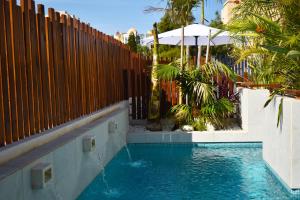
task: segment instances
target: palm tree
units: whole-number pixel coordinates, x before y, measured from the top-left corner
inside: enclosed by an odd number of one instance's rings
[[[267,1],[253,0],[245,0],[240,3],[235,12],[239,13],[227,27],[239,41],[236,46],[234,54],[236,55],[239,60],[237,61],[247,58],[251,68],[253,69],[252,80],[257,83],[281,83],[283,88],[300,88],[300,17],[299,13],[300,7],[300,2],[297,0],[271,0]]]
[[[149,7],[144,11],[147,12],[162,11],[168,13],[174,23],[181,25],[183,33],[182,32],[182,36],[183,38],[184,32],[184,26],[192,20],[193,20],[192,9],[196,6],[197,2],[197,0],[168,0],[166,8],[161,8]],[[183,57],[184,59],[184,41],[182,38],[181,46],[181,65],[182,69],[184,67],[183,62],[184,62]],[[182,93],[180,89],[179,96],[179,103],[182,103]],[[152,82],[154,82],[153,79]],[[151,106],[150,109],[151,111]]]
[[[151,74],[151,93],[149,105],[148,120],[152,121],[153,122],[158,123],[160,119],[160,98],[159,85],[159,81],[157,75],[157,69],[159,57],[158,46],[158,40],[157,25],[156,22],[153,26],[153,34],[154,38],[153,49],[153,62]]]
[[[265,106],[267,106],[276,93],[284,94],[287,89],[300,89],[300,17],[299,13],[300,7],[300,0],[270,0],[266,1],[256,0],[243,0],[237,7],[235,11],[236,15],[227,27],[233,34],[239,42],[237,44],[234,53],[238,60],[247,59],[252,71],[250,78],[253,82],[266,84],[275,83],[281,84],[281,88],[274,90]],[[281,111],[278,114],[280,120]]]
[[[181,42],[181,60],[180,65],[182,70],[184,70],[184,26],[188,24],[189,24],[191,18],[193,18],[192,9],[196,6],[197,2],[197,0],[179,0],[173,1],[175,0],[169,2],[168,8],[169,6],[171,13],[171,15],[175,20],[176,18],[178,22],[181,26],[182,31]],[[179,94],[179,104],[182,104],[183,98],[183,96],[181,88],[180,87]],[[189,54],[189,48],[187,45],[187,57],[186,59],[188,64]]]
[[[205,130],[208,123],[212,124],[216,127],[222,128],[222,119],[223,119],[234,111],[233,104],[226,98],[217,99],[216,91],[217,87],[212,84],[212,77],[219,75],[223,75],[229,77],[234,78],[233,72],[225,65],[217,61],[205,64],[201,68],[201,70],[194,68],[189,68],[185,70],[182,69],[179,60],[166,65],[160,65],[158,69],[158,77],[163,80],[175,80],[178,86],[182,89],[183,95],[189,99],[189,104],[179,104],[173,107],[170,111],[175,114],[175,117],[179,124],[190,124],[199,130]]]

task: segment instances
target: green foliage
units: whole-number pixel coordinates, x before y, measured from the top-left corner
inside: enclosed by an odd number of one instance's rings
[[[127,44],[131,51],[136,52],[137,52],[137,43],[135,35],[132,33],[131,32],[128,39],[128,43]]]
[[[284,89],[275,89],[277,90],[273,90],[270,95],[268,100],[265,102],[264,107],[267,107],[274,99],[276,95],[283,95],[284,93]],[[281,118],[282,118],[283,112],[282,114],[283,108],[283,98],[281,98],[281,99],[278,110],[277,123],[277,127],[279,126]]]
[[[192,124],[192,125],[194,128],[194,130],[199,131],[205,131],[207,130],[205,120],[202,118],[195,118]]]
[[[223,28],[223,21],[222,23],[221,17],[218,11],[216,11],[215,14],[215,19],[211,20],[210,24],[209,25],[209,26],[221,29]]]
[[[281,98],[278,110],[278,112],[277,116],[278,114],[277,119],[277,127],[278,127],[282,118],[283,112],[283,98]]]
[[[175,64],[175,62],[168,65],[159,65],[158,68],[157,74],[160,79],[165,80],[169,80],[167,81],[174,80],[178,77],[179,77],[181,72],[180,67],[178,64],[178,60]]]
[[[167,13],[170,17],[173,23],[176,25],[184,26],[194,21],[194,17],[192,11],[193,8],[197,6],[198,1],[196,0],[171,0],[169,1],[168,2],[168,6]]]
[[[157,72],[158,77],[163,80],[174,80],[182,90],[183,96],[187,96],[189,100],[189,104],[182,104],[174,106],[171,110],[180,125],[186,123],[191,124],[198,130],[203,130],[207,123],[211,123],[217,127],[222,127],[222,119],[233,113],[234,109],[232,102],[225,98],[218,99],[216,95],[216,86],[212,84],[212,77],[219,75],[223,75],[234,78],[234,75],[230,68],[223,64],[217,61],[206,64],[201,67],[201,70],[191,67],[186,70],[181,69],[179,59],[167,65],[159,65]]]
[[[161,33],[175,29],[180,28],[180,25],[175,23],[173,23],[172,19],[169,13],[167,12],[160,20],[160,22],[158,24],[158,32]]]
[[[161,57],[164,58],[180,58],[180,48],[175,46],[161,45],[160,44],[159,50],[161,53]]]
[[[175,117],[180,124],[187,123],[191,123],[193,122],[192,107],[188,105],[184,104],[180,104],[180,105],[173,106],[171,109],[171,114],[172,112],[175,116]]]
[[[223,127],[222,119],[224,119],[229,115],[233,113],[234,113],[234,106],[232,102],[225,98],[222,98],[217,100],[208,102],[209,103],[204,104],[201,110],[202,117],[208,121],[216,127]]]
[[[227,27],[238,41],[233,53],[239,61],[246,58],[252,70],[250,79],[257,83],[261,84],[278,83],[283,87],[271,93],[270,98],[265,105],[266,106],[270,103],[276,94],[283,94],[285,89],[300,89],[300,17],[299,13],[300,9],[300,0],[270,0],[266,1],[256,0],[243,0],[235,10],[236,15],[234,16],[232,21]],[[278,121],[279,126],[282,109],[282,101],[279,106]]]
[[[143,46],[139,44],[137,46],[137,52],[146,56],[151,56],[151,52],[149,48],[147,46]]]
[[[300,2],[297,0],[271,0],[267,1],[253,0],[245,0],[240,3],[235,12],[238,13],[227,27],[233,34],[239,42],[238,42],[234,51],[234,55],[240,60],[247,59],[250,66],[253,69],[252,78],[256,83],[281,83],[284,88],[293,88],[300,89],[300,61],[299,57],[300,47],[300,17],[299,13],[300,7]]]

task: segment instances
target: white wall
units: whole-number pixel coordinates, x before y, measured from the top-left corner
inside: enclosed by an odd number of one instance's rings
[[[69,137],[68,142],[62,145],[58,145],[59,147],[34,161],[5,178],[0,180],[0,199],[10,200],[41,200],[60,199],[64,200],[75,199],[91,182],[100,172],[103,165],[104,167],[126,143],[126,135],[128,131],[128,108],[122,108],[110,114],[87,125],[70,132],[66,137]],[[54,178],[46,188],[37,190],[33,190],[31,187],[31,168],[39,162],[47,162],[53,165]],[[96,151],[89,153],[84,153],[82,150],[82,138],[87,135],[94,135],[96,138]],[[112,120],[118,121],[118,133],[108,134],[108,122]],[[23,156],[23,159],[30,159],[35,156],[31,153],[29,157]],[[45,151],[44,147],[39,147],[41,151]],[[1,174],[6,169],[2,168],[0,171]],[[101,159],[99,163],[98,155],[100,155]],[[53,145],[57,144],[54,141]],[[59,142],[60,137],[57,141]]]
[[[265,161],[272,169],[284,182],[290,189],[300,189],[300,119],[300,101],[296,99],[287,97],[276,96],[274,100],[265,108],[262,107],[268,99],[269,94],[268,90],[261,90],[241,89],[241,105],[242,127],[250,133],[248,134],[262,134],[263,144],[263,156]],[[277,118],[279,105],[282,98],[283,98],[283,113],[280,124],[277,128]]]

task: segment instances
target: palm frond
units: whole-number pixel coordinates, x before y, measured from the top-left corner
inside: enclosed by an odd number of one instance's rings
[[[159,65],[157,71],[158,78],[162,80],[168,80],[166,81],[174,80],[178,79],[181,73],[180,68],[175,62],[173,62],[167,65]]]
[[[171,108],[171,113],[175,114],[175,116],[176,120],[177,120],[182,123],[186,123],[184,122],[191,123],[193,120],[192,111],[192,107],[188,106],[190,105],[182,104],[178,104],[180,105],[177,105]]]

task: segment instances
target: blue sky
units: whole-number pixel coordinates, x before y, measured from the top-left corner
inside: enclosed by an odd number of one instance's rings
[[[50,6],[58,11],[64,10],[73,15],[73,14],[82,21],[89,23],[95,28],[107,34],[113,35],[117,31],[123,32],[127,32],[129,28],[133,27],[137,28],[139,33],[145,33],[152,28],[152,24],[158,21],[162,15],[162,13],[157,13],[145,14],[144,9],[148,6],[163,7],[166,3],[162,0],[35,0],[36,4],[44,4],[47,12],[47,10]],[[220,11],[223,5],[215,0],[208,0],[206,7],[206,18],[209,20],[213,19],[215,11],[219,10]],[[194,11],[198,22],[199,20],[200,12],[200,8]]]

